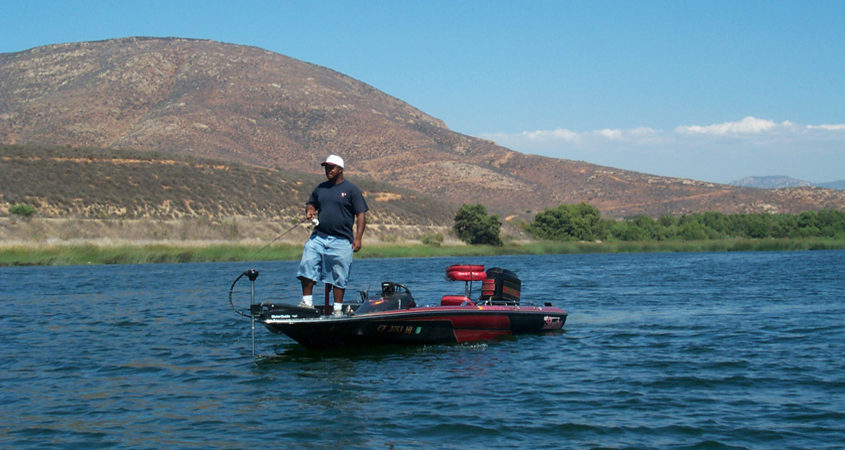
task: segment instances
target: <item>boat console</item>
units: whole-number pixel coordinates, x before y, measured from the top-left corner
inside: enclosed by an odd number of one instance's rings
[[[382,282],[382,294],[380,298],[372,299],[364,299],[363,303],[355,309],[355,314],[363,314],[395,310],[407,309],[417,307],[410,290],[405,286],[401,284],[392,282]]]

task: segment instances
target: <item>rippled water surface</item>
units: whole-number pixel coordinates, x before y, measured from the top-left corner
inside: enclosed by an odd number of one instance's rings
[[[318,353],[306,351],[289,339],[256,327],[256,351],[273,357],[252,361],[249,321],[234,314],[226,297],[232,279],[251,266],[260,271],[256,289],[258,300],[296,301],[295,262],[65,267],[0,268],[0,446],[252,447],[258,445],[372,447],[688,447],[840,447],[845,439],[845,251],[815,252],[515,256],[493,258],[369,260],[355,261],[352,288],[375,290],[383,279],[407,284],[420,304],[435,302],[442,294],[462,292],[464,286],[444,281],[444,268],[451,263],[479,263],[512,269],[523,279],[523,301],[549,301],[570,311],[564,333],[522,336],[484,344],[372,349]],[[234,293],[237,304],[249,305],[248,283],[241,282]]]

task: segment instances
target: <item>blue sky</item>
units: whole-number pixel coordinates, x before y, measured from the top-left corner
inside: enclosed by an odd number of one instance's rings
[[[727,182],[749,175],[786,175],[817,182],[845,179],[845,18],[845,1],[237,1],[5,1],[0,16],[0,52],[15,52],[46,44],[136,36],[171,36],[206,39],[255,46],[337,70],[396,97],[444,121],[454,131],[490,139],[517,151],[585,161],[655,174]]]

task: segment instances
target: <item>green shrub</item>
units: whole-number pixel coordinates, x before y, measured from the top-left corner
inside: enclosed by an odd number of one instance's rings
[[[478,244],[498,246],[503,245],[500,235],[501,222],[497,215],[488,215],[486,209],[483,205],[479,204],[473,205],[465,204],[460,207],[455,217],[453,228],[460,239],[470,244]]]
[[[14,205],[9,208],[9,213],[13,215],[17,215],[23,217],[28,217],[32,216],[35,212],[35,208],[33,206],[23,203],[19,203]]]
[[[427,233],[421,236],[420,239],[421,243],[428,246],[432,246],[439,247],[444,241],[444,236],[440,233],[434,232],[432,233]]]
[[[596,207],[583,202],[579,204],[562,204],[555,208],[548,208],[536,215],[534,221],[526,228],[529,233],[538,238],[551,240],[566,241],[570,240],[589,241],[601,238],[600,233],[600,213]]]
[[[845,237],[845,212],[831,209],[804,212],[799,215],[785,214],[727,214],[712,211],[688,214],[678,217],[664,215],[655,220],[643,214],[623,220],[599,219],[598,209],[588,204],[582,203],[575,205],[563,204],[555,208],[549,208],[536,215],[534,220],[523,228],[537,238],[560,241],[580,240],[584,241],[601,240],[630,242],[635,241],[663,241],[672,240],[695,241],[733,239],[837,238]]]

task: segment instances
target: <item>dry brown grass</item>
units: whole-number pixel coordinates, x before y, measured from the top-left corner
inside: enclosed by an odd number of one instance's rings
[[[0,247],[89,244],[104,246],[164,244],[195,247],[221,244],[264,245],[272,242],[279,243],[302,244],[312,231],[305,223],[294,224],[257,218],[239,217],[215,223],[200,219],[85,219],[0,217]],[[387,224],[369,224],[365,236],[365,245],[396,244],[419,244],[424,234],[439,233],[445,237],[444,245],[459,245],[460,241],[453,235],[449,227]]]
[[[181,156],[138,151],[0,145],[0,216],[7,215],[9,207],[19,202],[36,207],[36,217],[66,219],[96,219],[107,221],[151,220],[154,230],[177,238],[192,233],[190,229],[159,225],[170,220],[178,220],[189,228],[198,228],[202,233],[227,238],[238,234],[236,228],[241,220],[252,219],[283,225],[303,216],[305,202],[313,187],[325,180],[323,175],[312,174]],[[393,187],[386,183],[354,177],[354,173],[347,177],[364,191],[371,209],[367,220],[375,225],[450,226],[457,207],[421,194]],[[70,235],[79,235],[76,231],[68,229]]]

